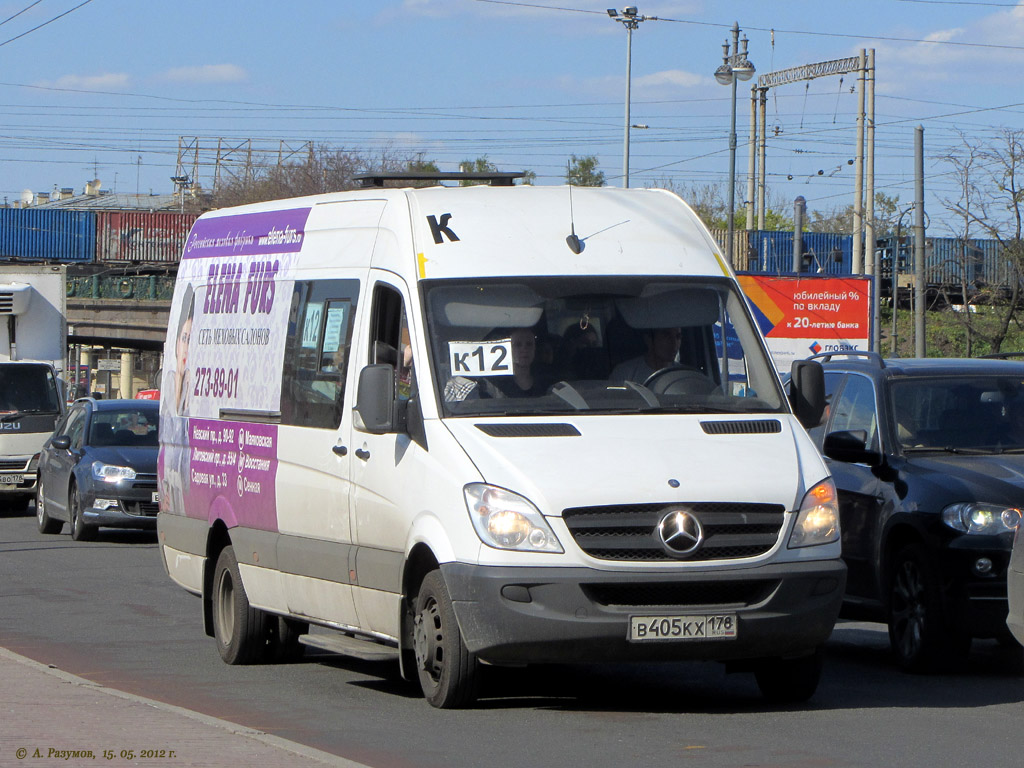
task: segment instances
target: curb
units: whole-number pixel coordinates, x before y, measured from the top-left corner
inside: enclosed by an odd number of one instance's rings
[[[0,658],[15,662],[57,678],[65,682],[94,692],[101,693],[146,706],[174,715],[186,718],[220,730],[232,735],[241,736],[298,756],[316,761],[332,768],[370,768],[369,766],[254,729],[180,707],[104,686],[26,657],[0,646]]]

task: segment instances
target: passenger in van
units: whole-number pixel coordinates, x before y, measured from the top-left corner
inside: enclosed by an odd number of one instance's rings
[[[677,363],[682,337],[681,329],[677,327],[646,329],[643,334],[646,350],[644,354],[621,363],[612,370],[610,379],[616,381],[631,381],[642,385],[653,373]]]

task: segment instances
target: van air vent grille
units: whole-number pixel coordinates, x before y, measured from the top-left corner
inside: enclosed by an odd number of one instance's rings
[[[582,435],[578,429],[571,424],[563,423],[519,423],[517,424],[476,424],[477,428],[492,437],[573,437]]]
[[[736,434],[768,434],[781,432],[781,422],[775,418],[749,421],[740,420],[736,421],[704,421],[700,423],[704,432],[711,435]]]

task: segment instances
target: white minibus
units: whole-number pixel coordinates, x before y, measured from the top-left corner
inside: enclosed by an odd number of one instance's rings
[[[389,189],[379,187],[216,210],[198,218],[183,250],[171,311],[162,384],[159,539],[163,562],[171,579],[201,598],[204,625],[228,664],[289,658],[309,645],[365,658],[394,658],[435,707],[465,707],[477,698],[480,665],[711,659],[753,674],[770,700],[801,701],[813,694],[844,589],[835,488],[803,425],[816,425],[825,403],[820,365],[797,363],[788,399],[730,266],[695,213],[673,193],[657,190],[489,185]]]

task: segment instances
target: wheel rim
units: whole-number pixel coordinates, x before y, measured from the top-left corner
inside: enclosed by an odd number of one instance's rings
[[[222,573],[218,584],[216,611],[217,625],[221,631],[220,636],[221,643],[225,645],[230,644],[234,629],[234,609],[235,601],[233,580],[229,571],[225,569]]]
[[[44,510],[43,489],[41,481],[37,485],[36,499],[37,515],[37,519],[40,525],[42,525],[44,521]]]
[[[443,652],[444,630],[438,602],[431,596],[415,618],[414,627],[414,643],[416,659],[418,668],[426,673],[436,683],[440,678],[444,668],[444,656]]]
[[[79,504],[77,492],[73,490],[71,494],[70,507],[70,523],[73,530],[77,530],[80,526],[79,519],[80,515],[79,510]]]
[[[925,591],[921,572],[913,561],[903,561],[895,575],[892,592],[892,624],[899,651],[904,658],[913,658],[919,651],[923,643],[926,609],[924,595]]]

